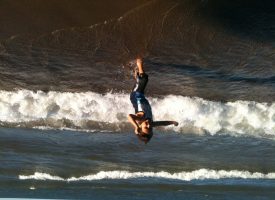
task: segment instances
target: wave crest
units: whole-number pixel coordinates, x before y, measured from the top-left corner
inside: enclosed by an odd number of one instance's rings
[[[33,128],[38,127],[62,128],[91,129],[119,131],[126,130],[130,128],[127,121],[127,114],[132,113],[134,111],[129,100],[129,95],[125,94],[112,93],[102,94],[91,92],[76,93],[64,92],[56,92],[52,91],[47,93],[41,91],[19,90],[11,92],[5,91],[0,91],[0,120],[3,126],[24,126]],[[162,98],[149,98],[152,108],[155,120],[176,120],[180,123],[178,127],[170,126],[163,129],[186,133],[208,133],[213,135],[219,133],[228,133],[238,135],[245,134],[259,136],[275,136],[275,103],[260,103],[251,101],[219,102],[208,101],[200,98],[170,95]]]
[[[201,180],[206,180],[213,179],[213,180],[224,179],[275,179],[275,172],[265,174],[258,172],[254,172],[254,173],[246,171],[230,170],[232,171],[220,170],[198,169],[200,170],[195,170],[190,172],[186,172],[172,173],[162,171],[160,172],[139,172],[117,171],[101,171],[95,174],[84,176],[78,177],[63,178],[58,176],[54,176],[44,173],[36,172],[32,175],[19,175],[19,179],[24,180],[32,179],[37,180],[44,180],[65,181],[71,182],[82,181],[90,181],[108,179],[125,179],[148,178],[158,178],[178,180],[184,181]]]

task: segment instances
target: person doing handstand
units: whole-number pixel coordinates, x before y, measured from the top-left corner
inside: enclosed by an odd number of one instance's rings
[[[145,72],[143,68],[143,62],[141,58],[137,58],[136,62],[137,66],[134,73],[134,77],[136,81],[136,82],[132,91],[130,95],[130,99],[133,106],[135,110],[135,114],[129,114],[128,117],[129,122],[133,125],[135,134],[137,135],[140,140],[146,143],[149,142],[153,135],[153,127],[160,126],[164,126],[173,125],[177,126],[179,122],[173,121],[153,121],[152,109],[148,101],[145,97],[144,93],[146,86],[148,82],[148,76]]]

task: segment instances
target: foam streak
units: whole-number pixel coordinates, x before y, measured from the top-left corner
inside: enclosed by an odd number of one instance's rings
[[[140,172],[118,171],[101,171],[95,174],[80,177],[76,177],[64,178],[58,176],[54,176],[44,173],[36,172],[32,175],[20,175],[18,179],[25,180],[44,180],[65,181],[69,182],[84,181],[90,181],[108,179],[125,179],[148,178],[157,178],[177,180],[185,181],[200,180],[209,180],[214,179],[212,180],[225,179],[275,179],[275,172],[265,174],[258,172],[254,172],[233,170],[229,171],[223,170],[218,170],[200,169],[195,171],[187,172],[171,173],[162,171],[160,172]]]

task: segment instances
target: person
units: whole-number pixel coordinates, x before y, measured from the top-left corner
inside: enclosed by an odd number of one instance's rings
[[[137,67],[135,68],[134,75],[136,82],[134,86],[130,95],[130,100],[135,110],[135,114],[129,114],[128,117],[129,122],[131,123],[134,128],[134,131],[138,138],[145,143],[145,144],[149,142],[153,135],[153,127],[160,126],[164,126],[173,125],[177,126],[179,122],[173,121],[153,121],[152,109],[151,108],[150,104],[147,99],[146,99],[144,94],[146,86],[148,82],[148,76],[145,72],[143,68],[143,62],[141,58],[137,58],[136,63]]]

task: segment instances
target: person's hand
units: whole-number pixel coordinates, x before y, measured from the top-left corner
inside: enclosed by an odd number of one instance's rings
[[[178,126],[178,122],[175,121],[173,122],[174,126]]]
[[[140,131],[140,129],[141,128],[137,127],[135,129],[135,134],[138,135]]]

